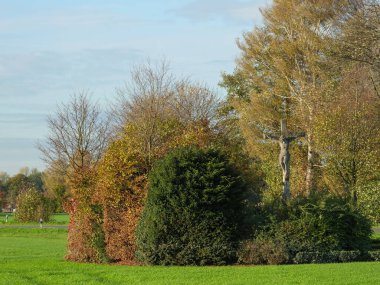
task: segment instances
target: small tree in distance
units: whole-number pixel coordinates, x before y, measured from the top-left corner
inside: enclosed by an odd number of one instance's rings
[[[19,194],[16,200],[16,210],[15,219],[20,222],[37,222],[41,217],[44,221],[48,221],[52,212],[52,208],[49,204],[48,200],[43,196],[43,194],[38,191],[34,188],[31,188]]]

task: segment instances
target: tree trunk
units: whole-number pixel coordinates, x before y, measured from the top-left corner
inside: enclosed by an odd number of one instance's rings
[[[308,147],[307,154],[307,161],[306,180],[306,196],[310,196],[312,193],[314,189],[314,171],[315,173],[314,168],[315,155],[313,143],[313,135],[310,133],[308,133],[307,136]]]

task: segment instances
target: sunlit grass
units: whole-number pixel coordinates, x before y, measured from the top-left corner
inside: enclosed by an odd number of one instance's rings
[[[38,223],[38,221],[27,223],[20,223],[14,220],[14,214],[10,213],[0,213],[0,224],[3,225],[25,224],[31,225],[35,224],[36,226]],[[69,218],[68,214],[63,213],[61,214],[53,214],[48,222],[44,222],[44,224],[55,225],[64,225],[68,224],[69,220]],[[6,221],[6,216],[8,216],[8,221]]]
[[[145,266],[135,267],[111,265],[82,264],[65,261],[67,231],[63,229],[7,229],[0,229],[0,284],[138,284],[273,284],[380,284],[380,262],[308,265],[268,266],[238,266],[216,267],[157,267]]]

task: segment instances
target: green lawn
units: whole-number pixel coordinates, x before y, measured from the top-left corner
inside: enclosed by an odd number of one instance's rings
[[[64,261],[66,242],[66,229],[18,229],[2,228],[0,232],[0,284],[128,284],[380,284],[380,262],[310,265],[264,266],[193,267],[137,267],[84,264],[73,263]]]
[[[69,217],[68,214],[62,213],[60,214],[53,214],[51,217],[50,221],[44,223],[44,224],[55,225],[67,225],[69,221]],[[21,224],[14,220],[14,216],[13,214],[5,213],[0,213],[0,225],[15,224]],[[38,224],[38,221],[34,222],[36,223],[21,223],[24,224]],[[6,215],[8,215],[8,222],[6,222]]]

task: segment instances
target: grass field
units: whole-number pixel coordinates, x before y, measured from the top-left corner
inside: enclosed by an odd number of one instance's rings
[[[67,231],[63,229],[19,229],[1,228],[0,233],[0,284],[10,284],[14,285],[21,284],[380,284],[380,262],[335,264],[274,266],[249,266],[207,267],[134,267],[110,265],[81,264],[64,261]]]
[[[68,214],[63,213],[61,214],[53,214],[51,217],[50,221],[44,223],[44,224],[55,225],[64,225],[68,224],[69,220],[69,218]],[[14,214],[0,213],[0,224],[6,225],[7,224],[21,224],[14,220]],[[25,224],[38,224],[38,221],[34,222],[36,223],[22,223]],[[6,215],[8,215],[8,222],[6,222]]]

